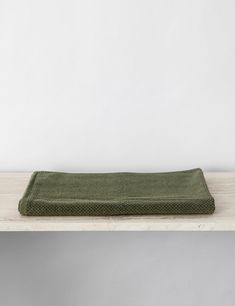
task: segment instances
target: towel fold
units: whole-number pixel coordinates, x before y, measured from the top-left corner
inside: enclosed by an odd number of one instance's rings
[[[131,173],[127,172],[117,173],[73,173],[51,172],[44,171],[34,172],[23,196],[19,203],[19,211],[22,215],[31,216],[104,216],[127,215],[181,214],[209,214],[213,213],[215,209],[214,200],[208,189],[201,169],[193,169],[185,171],[158,173]]]

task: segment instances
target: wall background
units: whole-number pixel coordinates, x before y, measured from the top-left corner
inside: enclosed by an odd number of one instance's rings
[[[115,1],[105,0],[69,1],[53,0],[30,1],[4,0],[0,2],[0,171],[45,169],[75,171],[161,171],[201,167],[205,170],[235,170],[235,122],[234,118],[235,106],[235,23],[234,18],[235,4],[234,0],[200,0],[196,1],[176,0],[123,0]]]
[[[234,233],[230,232],[173,233],[153,232],[105,232],[90,232],[64,233],[0,233],[1,250],[0,255],[0,285],[1,305],[14,306],[68,306],[157,306],[199,306],[234,306],[235,294],[234,272],[235,255]]]

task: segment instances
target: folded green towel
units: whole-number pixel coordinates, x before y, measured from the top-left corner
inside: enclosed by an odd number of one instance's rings
[[[208,189],[201,169],[194,169],[185,171],[162,173],[72,173],[50,172],[34,172],[31,178],[28,186],[22,198],[19,203],[19,210],[22,215],[33,216],[102,216],[125,215],[179,214],[210,214],[214,212],[215,207],[213,198],[210,194]]]

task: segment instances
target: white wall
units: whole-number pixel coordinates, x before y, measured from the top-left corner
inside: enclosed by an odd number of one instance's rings
[[[49,0],[9,0],[0,2],[0,170],[20,170],[47,169],[71,171],[157,171],[201,167],[206,170],[235,170],[235,59],[235,0],[178,0],[121,0],[115,1],[105,0],[67,1]]]

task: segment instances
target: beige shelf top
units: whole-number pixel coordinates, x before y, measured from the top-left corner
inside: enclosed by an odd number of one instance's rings
[[[205,175],[210,192],[215,197],[216,210],[213,215],[166,216],[155,216],[103,217],[25,217],[20,215],[18,211],[18,203],[25,189],[31,174],[32,173],[0,173],[0,231],[235,231],[235,172],[207,172]]]

